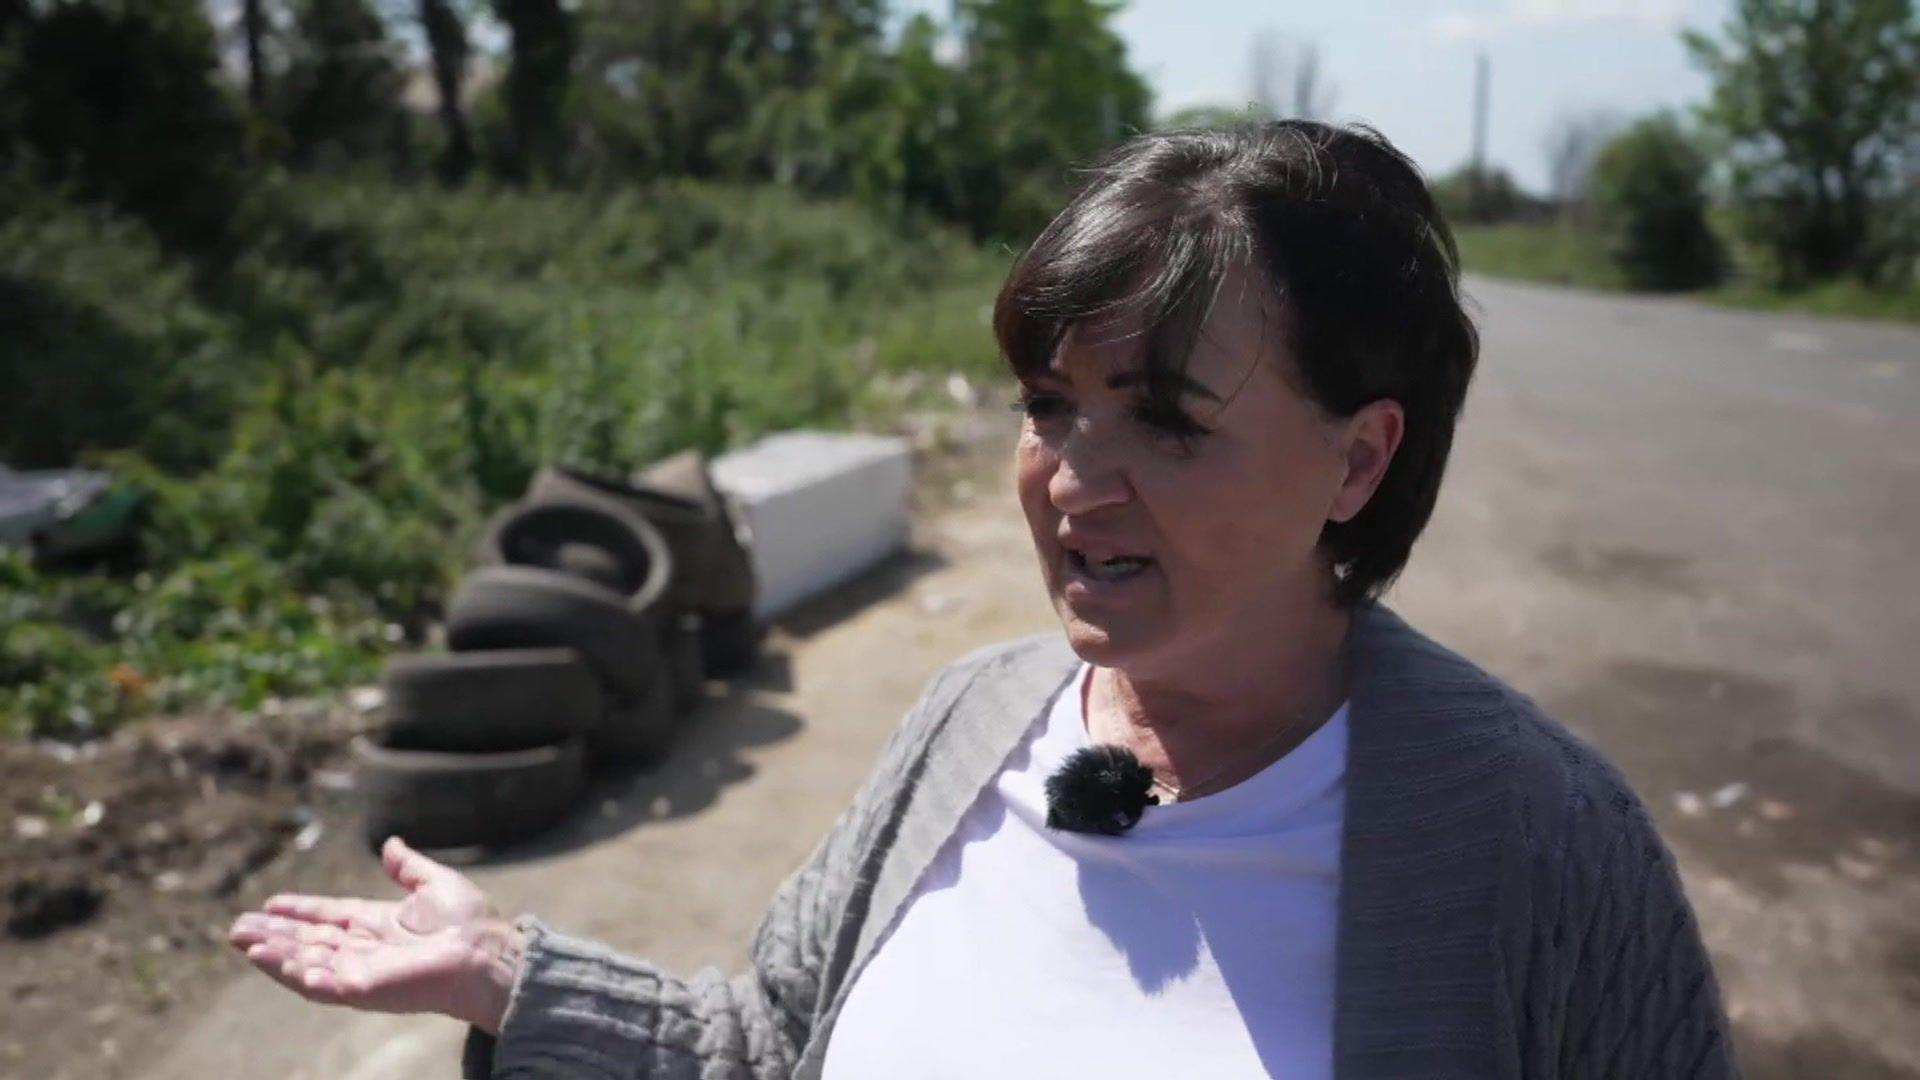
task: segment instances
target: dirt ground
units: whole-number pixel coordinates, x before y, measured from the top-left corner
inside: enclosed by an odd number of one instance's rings
[[[1720,975],[1746,1074],[1755,1080],[1920,1078],[1920,682],[1916,673],[1913,541],[1920,533],[1920,456],[1910,436],[1920,405],[1920,333],[1478,283],[1487,346],[1439,511],[1388,602],[1418,627],[1519,688],[1618,762],[1652,809],[1678,859]],[[1007,413],[984,412],[970,450],[925,473],[913,551],[781,622],[756,673],[733,686],[715,686],[670,759],[649,773],[600,781],[582,812],[551,836],[467,868],[500,905],[680,970],[738,966],[769,894],[823,833],[926,678],[982,643],[1053,628],[1006,472]],[[462,1028],[441,1018],[377,1016],[312,1007],[249,971],[210,938],[233,912],[281,889],[387,896],[392,892],[360,845],[327,751],[367,717],[340,707],[278,720],[306,730],[272,752],[225,748],[239,727],[213,725],[182,753],[187,779],[124,811],[109,799],[96,826],[127,852],[99,860],[129,881],[88,919],[32,939],[0,938],[0,1074],[19,1076],[407,1080],[455,1075]],[[4,758],[0,780],[8,812],[61,819],[60,848],[0,837],[4,882],[58,915],[59,860],[40,866],[20,853],[76,850],[92,790],[49,764]],[[168,804],[259,790],[249,828],[222,834],[215,810],[180,815],[208,835],[254,837],[170,848],[109,823],[167,817]],[[115,775],[175,774],[128,750]],[[152,884],[160,867],[182,875],[168,892]],[[230,868],[264,860],[225,893]]]
[[[251,718],[215,715],[154,721],[85,747],[0,745],[0,904],[6,920],[0,983],[0,1074],[23,1076],[92,1076],[113,1070],[169,1027],[198,991],[232,973],[217,961],[240,889],[270,882],[328,881],[339,867],[319,857],[320,841],[339,826],[350,800],[339,752],[368,719],[344,704],[314,703]]]

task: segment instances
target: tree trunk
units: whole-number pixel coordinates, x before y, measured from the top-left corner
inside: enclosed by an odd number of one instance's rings
[[[555,176],[562,171],[566,137],[563,127],[563,106],[568,87],[574,49],[574,30],[571,17],[558,0],[496,0],[496,8],[510,29],[513,53],[506,80],[505,94],[514,155],[513,169],[523,181],[538,175]]]
[[[247,73],[247,91],[249,104],[257,111],[264,107],[266,94],[266,81],[263,50],[266,31],[265,0],[243,0],[241,18]]]
[[[442,176],[449,181],[457,181],[465,177],[472,167],[474,154],[462,98],[463,86],[470,49],[465,27],[459,14],[448,0],[419,0],[418,16],[429,44],[435,82],[439,97],[438,113],[445,131],[446,143],[439,163]]]

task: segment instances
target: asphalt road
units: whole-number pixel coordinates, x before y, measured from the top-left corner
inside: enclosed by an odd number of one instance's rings
[[[1920,665],[1920,573],[1910,559],[1920,539],[1920,329],[1742,313],[1475,280],[1468,288],[1483,309],[1484,353],[1438,513],[1389,602],[1419,626],[1529,694],[1616,759],[1653,808],[1678,857],[1716,958],[1749,1077],[1920,1077]],[[1052,626],[997,447],[989,463],[955,485],[959,507],[924,522],[919,552],[790,621],[757,681],[708,706],[688,741],[660,772],[602,790],[590,812],[538,850],[474,873],[503,905],[674,966],[735,965],[771,889],[819,838],[928,674],[974,645]],[[442,1019],[359,1016],[312,1007],[244,973],[223,995],[204,1003],[147,1075],[404,1078],[451,1075],[460,1029]],[[377,889],[372,868],[339,891]]]
[[[1473,280],[1468,289],[1483,308],[1483,369],[1471,393],[1442,504],[1391,601],[1418,626],[1487,666],[1604,748],[1651,804],[1678,856],[1717,960],[1750,1077],[1920,1077],[1920,664],[1920,565],[1920,329],[1735,312],[1696,305]]]

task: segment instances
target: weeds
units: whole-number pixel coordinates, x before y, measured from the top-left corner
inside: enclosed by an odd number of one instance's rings
[[[385,650],[426,637],[487,513],[519,492],[542,461],[619,474],[686,446],[715,452],[778,428],[883,424],[896,408],[919,403],[897,392],[910,371],[990,377],[996,361],[983,315],[1006,264],[941,228],[894,228],[851,206],[810,204],[779,191],[674,185],[602,196],[495,191],[419,192],[385,186],[303,184],[280,190],[275,206],[240,209],[258,228],[258,243],[224,267],[174,265],[128,223],[76,224],[96,212],[68,207],[49,217],[63,260],[50,270],[18,260],[0,268],[0,283],[61,297],[48,320],[87,311],[112,337],[63,336],[36,322],[23,339],[46,347],[0,356],[36,393],[34,411],[0,417],[17,465],[81,459],[106,466],[153,496],[136,573],[55,573],[0,554],[0,723],[15,733],[83,739],[145,712],[208,707],[256,708],[268,699],[317,693],[370,678]],[[113,369],[108,387],[78,388],[62,374],[69,367]],[[33,238],[35,224],[0,221],[0,235]],[[124,429],[95,424],[99,408],[124,418]]]

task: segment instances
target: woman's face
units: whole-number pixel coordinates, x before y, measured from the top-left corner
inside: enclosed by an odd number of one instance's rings
[[[1281,375],[1295,370],[1270,312],[1238,275],[1228,279],[1187,365],[1188,384],[1175,412],[1156,410],[1144,396],[1135,328],[1123,325],[1070,332],[1049,372],[1022,387],[1026,414],[1017,448],[1017,488],[1053,603],[1075,652],[1090,662],[1142,675],[1190,671],[1205,658],[1242,654],[1247,640],[1270,640],[1308,605],[1331,605],[1332,568],[1315,547],[1325,521],[1346,520],[1366,504],[1399,441],[1402,412],[1395,401],[1375,402],[1345,421],[1328,416]]]

